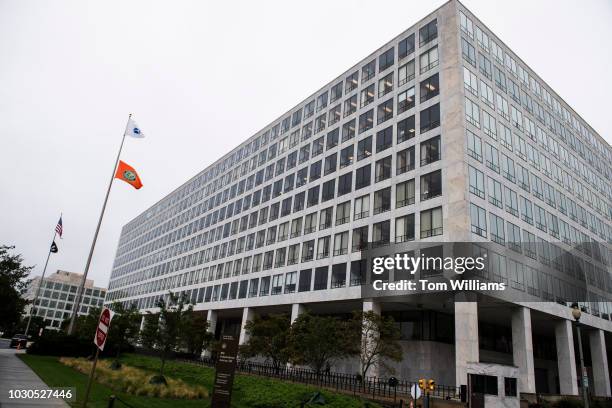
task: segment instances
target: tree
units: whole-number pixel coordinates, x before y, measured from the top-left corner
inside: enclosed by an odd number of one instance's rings
[[[180,333],[184,323],[186,314],[184,298],[176,296],[169,291],[168,302],[162,300],[157,304],[160,309],[159,317],[159,322],[155,339],[155,345],[160,351],[161,366],[159,375],[152,377],[151,382],[165,384],[164,371],[166,361],[170,354],[176,350],[178,344]]]
[[[351,343],[361,344],[359,348],[361,377],[365,378],[370,368],[375,367],[382,367],[392,372],[391,367],[386,364],[387,360],[397,361],[401,361],[403,358],[402,348],[399,342],[400,336],[400,332],[392,317],[384,317],[372,311],[365,312],[355,312],[351,324],[353,328],[350,332],[361,337],[355,340]]]
[[[211,343],[214,338],[214,334],[208,331],[209,323],[203,315],[195,312],[194,311],[191,305],[185,311],[180,330],[179,337],[179,345],[187,350],[188,353],[196,356],[200,356],[203,349],[207,349],[210,347]]]
[[[15,248],[11,246],[0,245],[0,331],[7,332],[12,332],[14,328],[21,320],[22,315],[27,302],[22,296],[25,292],[29,283],[26,279],[33,268],[22,265],[23,260],[20,254],[13,254],[9,253]]]
[[[47,325],[45,320],[42,316],[32,315],[28,334],[34,337],[34,338],[38,338],[41,329],[45,329]],[[19,323],[14,328],[12,333],[7,333],[10,335],[6,337],[8,337],[18,333],[25,333],[29,317],[28,315],[25,315]],[[5,337],[7,334],[5,332]]]
[[[159,314],[152,314],[151,312],[147,312],[145,316],[145,321],[142,329],[139,334],[139,340],[142,346],[147,349],[153,349],[155,345],[156,341],[158,328],[159,324]]]
[[[331,316],[314,316],[304,312],[294,322],[291,326],[289,340],[290,360],[295,364],[308,364],[318,375],[327,366],[331,366],[332,361],[354,355],[356,349],[351,342],[354,338],[350,333],[350,326],[347,322]]]
[[[108,336],[111,348],[116,350],[116,359],[113,363],[113,367],[118,368],[121,366],[118,360],[121,354],[121,351],[126,349],[128,345],[137,339],[139,332],[141,318],[137,308],[133,302],[128,309],[123,307],[122,303],[114,302],[111,306],[111,308],[115,313],[112,320]]]
[[[289,316],[282,314],[272,314],[264,318],[257,315],[250,321],[245,324],[245,330],[248,336],[248,340],[240,349],[240,354],[246,358],[261,356],[271,363],[276,370],[287,363],[289,359],[289,351],[288,347],[289,333],[291,325]]]

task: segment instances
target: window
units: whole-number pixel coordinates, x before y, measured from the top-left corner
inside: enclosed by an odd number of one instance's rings
[[[298,292],[301,292],[310,291],[311,287],[312,273],[312,269],[307,269],[309,270],[304,270],[300,271],[299,281]]]
[[[292,220],[291,224],[291,228],[290,237],[293,238],[297,237],[301,235],[302,225],[302,217],[300,217],[293,220]]]
[[[369,216],[369,195],[365,195],[355,199],[354,220],[362,219]],[[367,241],[367,235],[366,238]]]
[[[321,115],[315,119],[315,133],[319,132],[325,129],[326,125],[326,116],[327,115],[323,114]]]
[[[360,107],[363,107],[369,104],[374,101],[375,95],[375,85],[371,84],[360,92]]]
[[[421,74],[437,66],[438,64],[438,51],[437,46],[421,54],[419,58],[420,66],[420,72]]]
[[[376,71],[376,60],[373,60],[368,63],[362,67],[362,83],[364,83],[371,79],[375,75]]]
[[[441,159],[441,154],[440,135],[435,137],[421,143],[420,148],[421,166],[424,166],[428,164],[432,163]]]
[[[461,29],[464,33],[468,35],[469,38],[473,39],[474,37],[473,23],[472,22],[464,13],[460,11],[460,23]]]
[[[480,109],[478,105],[467,98],[465,98],[465,113],[466,121],[476,127],[480,129]]]
[[[310,188],[307,193],[307,199],[308,207],[316,205],[319,203],[319,192],[320,186],[316,186],[311,188]]]
[[[482,144],[481,139],[468,129],[467,131],[468,143],[467,150],[469,156],[480,162],[483,160],[482,153]]]
[[[439,235],[442,235],[443,231],[442,216],[442,207],[438,207],[420,212],[420,238],[426,238]]]
[[[322,153],[324,149],[324,136],[322,136],[317,139],[313,141],[312,146],[311,152],[311,156],[314,157]]]
[[[356,112],[357,110],[357,95],[354,95],[344,101],[344,117],[348,116]]]
[[[338,196],[339,196],[350,193],[352,190],[352,172],[343,175],[339,177],[338,182]]]
[[[322,196],[321,200],[322,202],[330,200],[334,198],[335,196],[335,179],[333,179],[323,183],[322,190]]]
[[[336,218],[335,225],[341,225],[346,223],[350,221],[351,201],[346,201],[348,202],[341,203],[336,206]]]
[[[442,183],[441,170],[438,170],[431,173],[421,176],[421,201],[429,199],[442,195]]]
[[[328,268],[329,267],[325,266],[323,267],[319,267],[315,269],[315,273],[314,290],[324,290],[328,288],[328,283],[327,285],[328,277]]]
[[[327,175],[332,173],[336,171],[337,165],[337,153],[333,153],[333,154],[326,157],[324,161],[324,175]]]
[[[508,397],[515,397],[518,395],[517,392],[517,378],[505,377],[504,378],[505,396]]]
[[[359,116],[359,132],[360,134],[368,130],[372,129],[374,120],[373,117],[373,110],[369,110],[369,111],[364,113]]]
[[[490,203],[498,207],[503,209],[503,204],[502,187],[501,183],[490,177],[488,179],[488,190],[489,196],[488,198]]]
[[[376,161],[375,166],[375,182],[382,181],[391,178],[391,171],[392,155],[387,157]]]
[[[316,231],[317,219],[317,213],[315,212],[313,213],[308,214],[305,216],[304,229],[304,233],[305,235],[313,232]]]
[[[436,104],[420,112],[420,134],[430,130],[440,126],[440,109],[439,104]]]
[[[505,197],[506,211],[516,217],[518,217],[519,212],[518,201],[517,193],[509,188],[505,186]]]
[[[409,171],[414,170],[415,166],[415,149],[413,145],[412,147],[403,150],[397,153],[396,168],[396,174],[399,175]]]
[[[368,137],[363,139],[358,142],[357,147],[357,161],[361,160],[368,157],[372,154],[372,136],[368,136]]]
[[[339,104],[329,110],[328,115],[328,125],[330,126],[338,122],[341,118],[341,105]]]
[[[492,65],[490,60],[484,55],[480,53],[478,54],[479,58],[479,69],[482,74],[490,80],[492,79]]]
[[[416,35],[412,34],[398,43],[398,57],[400,60],[413,53],[415,49],[415,36]]]
[[[482,111],[483,117],[483,127],[482,125],[483,132],[494,140],[497,140],[497,130],[496,119],[485,110]]]
[[[437,30],[437,18],[432,21],[419,29],[419,45],[422,46],[427,43],[437,38],[438,33]]]
[[[506,80],[506,76],[504,72],[501,69],[494,65],[493,68],[493,76],[495,81],[495,85],[503,91],[506,92],[507,88]]]
[[[333,251],[334,249],[333,255],[336,256],[343,255],[348,253],[348,239],[349,235],[348,231],[339,233],[334,236],[334,246]]]
[[[398,86],[400,87],[414,79],[415,75],[415,61],[414,59],[401,66],[398,70]]]
[[[472,232],[476,234],[486,238],[487,236],[486,211],[482,208],[472,203],[470,204],[471,224],[471,228]]]
[[[374,215],[391,210],[391,188],[389,187],[384,189],[379,190],[374,193]]]
[[[508,245],[510,249],[516,252],[520,253],[522,252],[521,245],[520,228],[517,226],[509,222],[506,222],[508,237]]]
[[[330,238],[329,236],[325,236],[318,239],[317,248],[317,259],[322,259],[326,258],[330,256]]]
[[[499,159],[498,150],[491,145],[485,142],[485,162],[487,166],[494,171],[498,173],[500,172]]]
[[[332,103],[341,98],[343,94],[343,85],[342,81],[335,85],[331,88],[330,97],[330,102]]]
[[[401,143],[414,137],[415,135],[415,119],[414,115],[402,120],[397,123],[397,144]]]
[[[392,146],[393,140],[392,136],[393,134],[393,130],[392,126],[390,126],[376,133],[376,153],[380,152]]]
[[[284,293],[294,293],[296,290],[297,272],[293,271],[295,272],[288,272],[285,276],[285,286]]]
[[[532,202],[526,198],[522,196],[520,197],[521,217],[521,218],[526,222],[532,225],[533,225],[533,213]]]
[[[397,101],[397,108],[398,114],[406,111],[412,108],[414,108],[415,104],[415,93],[414,86],[398,94]]]
[[[369,164],[356,170],[356,175],[355,190],[365,187],[369,186],[371,182],[371,165]]]
[[[342,142],[346,141],[354,137],[355,135],[355,119],[352,119],[342,125]]]
[[[317,162],[311,164],[310,169],[310,180],[311,182],[316,180],[320,178],[321,176],[321,161],[317,161]]]
[[[381,97],[385,95],[393,90],[393,72],[390,73],[383,78],[379,80],[378,85],[378,96]]]
[[[462,55],[465,60],[470,64],[475,67],[476,65],[476,58],[475,49],[473,45],[466,40],[467,39],[462,38]]]
[[[332,219],[333,207],[329,207],[320,211],[319,224],[319,230],[323,230],[328,228],[332,226]]]
[[[439,76],[440,75],[436,74],[425,80],[420,83],[420,102],[422,103],[438,95],[439,93]]]
[[[328,92],[324,92],[324,93],[318,96],[317,100],[317,104],[316,111],[318,112],[326,108],[328,103]]]
[[[385,122],[393,117],[393,98],[392,98],[378,105],[377,110],[377,124]],[[372,127],[370,126],[368,129]]]
[[[390,243],[390,220],[385,221],[373,224],[372,239],[372,245],[375,247],[382,246]]]
[[[481,98],[485,103],[487,105],[492,109],[495,109],[495,94],[492,89],[485,81],[481,80],[480,81],[480,86]]]
[[[512,135],[510,129],[502,123],[500,121],[499,126],[500,144],[504,147],[510,151],[514,150],[513,149],[512,142]]]
[[[409,241],[415,240],[415,219],[414,214],[410,214],[402,217],[396,218],[395,225],[395,242],[399,243]]]
[[[414,204],[415,200],[415,179],[396,184],[396,208],[398,208],[413,204]]]
[[[484,375],[470,374],[472,381],[472,391],[477,393],[493,395],[498,395],[497,376]]]
[[[356,71],[350,75],[346,78],[345,87],[345,91],[347,94],[357,88],[358,84],[358,78],[359,74],[358,71]]]
[[[469,173],[469,189],[471,193],[483,199],[485,198],[484,183],[484,174],[479,170],[471,166],[470,165],[468,169]]]
[[[492,213],[489,213],[490,224],[490,228],[491,232],[490,231],[491,240],[501,245],[505,245],[504,220],[500,217]]]

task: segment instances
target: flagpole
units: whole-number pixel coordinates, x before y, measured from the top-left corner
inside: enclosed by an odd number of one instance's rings
[[[68,330],[68,334],[73,334],[75,327],[79,309],[87,277],[93,254],[98,235],[101,225],[107,203],[111,189],[117,166],[119,162],[129,124],[132,114],[129,115],[122,138],[119,150],[117,154],[112,172],[99,218],[91,246],[83,275],[78,289],[77,294],[73,308],[70,322]]]
[[[39,295],[40,289],[43,283],[47,267],[51,252],[51,248],[54,242],[57,235],[57,231],[55,228],[53,238],[49,246],[49,250],[41,278],[35,294],[32,307],[29,314],[28,321],[26,326],[25,333],[26,337],[27,337],[29,330],[33,313],[36,307],[36,303]],[[62,212],[60,215],[60,221],[62,218]]]

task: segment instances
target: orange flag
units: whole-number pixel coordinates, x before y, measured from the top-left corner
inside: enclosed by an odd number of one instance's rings
[[[124,162],[120,160],[115,176],[115,178],[122,180],[128,183],[137,189],[140,189],[143,185],[135,169],[130,166]]]

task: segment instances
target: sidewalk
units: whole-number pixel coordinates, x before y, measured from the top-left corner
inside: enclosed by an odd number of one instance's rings
[[[48,389],[47,385],[24,363],[16,356],[18,352],[14,349],[0,349],[0,408],[16,407],[20,408],[33,407],[47,407],[64,408],[70,406],[61,399],[33,400],[35,399],[9,399],[9,390],[23,390]]]

